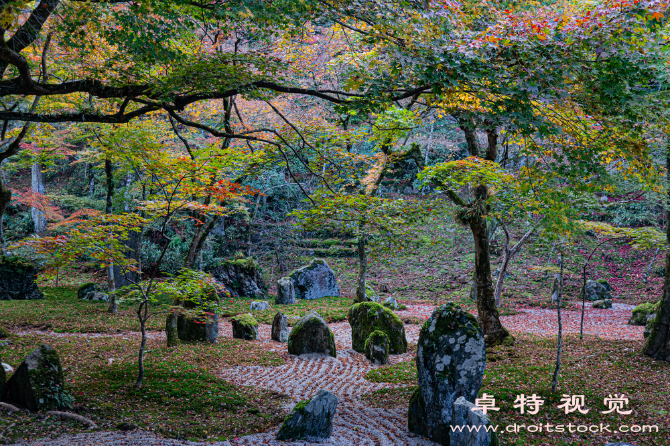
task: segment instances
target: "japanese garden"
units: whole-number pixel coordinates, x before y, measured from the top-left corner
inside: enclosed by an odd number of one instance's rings
[[[668,446],[670,442],[670,4],[667,0],[460,0],[0,0],[0,444],[45,446],[88,445],[161,445]]]

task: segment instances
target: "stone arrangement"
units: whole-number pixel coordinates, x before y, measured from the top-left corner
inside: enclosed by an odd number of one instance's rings
[[[588,280],[585,287],[585,300],[593,302],[596,301],[608,299],[612,299],[610,292],[612,289],[610,285],[605,280],[601,279],[596,281],[594,280]]]
[[[277,294],[275,300],[275,304],[294,304],[296,299],[296,295],[294,286],[292,281],[290,277],[281,277],[277,282]]]
[[[470,440],[453,437],[450,426],[458,420],[470,423],[484,423],[486,420],[473,418],[466,414],[465,403],[458,398],[462,397],[468,402],[473,403],[481,387],[486,361],[486,349],[483,335],[476,318],[452,303],[437,308],[421,329],[417,349],[417,369],[418,387],[410,401],[408,416],[408,427],[411,432],[429,438],[439,444],[453,446],[485,446],[490,444],[492,438]]]
[[[314,353],[325,354],[336,358],[336,349],[334,335],[323,318],[315,312],[312,311],[301,318],[294,326],[289,335],[288,342],[288,353],[295,355],[300,355]]]
[[[87,283],[80,286],[77,293],[78,298],[83,300],[96,301],[109,301],[109,296],[101,291],[99,289],[98,285],[94,283]]]
[[[377,330],[377,331],[372,332],[365,342],[365,354],[366,358],[376,365],[388,364],[389,350],[389,337],[382,331]]]
[[[273,320],[271,331],[271,339],[280,342],[287,342],[289,337],[288,318],[281,312],[277,312]]]
[[[63,404],[63,398],[58,398],[54,393],[65,394],[63,372],[59,357],[55,349],[48,345],[42,345],[29,354],[5,384],[4,395],[0,395],[0,399],[32,411],[59,409]]]
[[[0,300],[25,300],[42,299],[43,295],[36,283],[36,277],[39,270],[37,266],[28,260],[18,257],[0,256]]]
[[[352,348],[356,351],[362,353],[365,351],[365,343],[371,333],[377,330],[384,332],[388,336],[389,342],[389,353],[394,354],[401,354],[407,352],[407,342],[405,332],[404,324],[400,318],[389,309],[375,302],[366,302],[353,305],[348,312],[348,321],[352,329]]]
[[[332,425],[338,402],[338,397],[325,390],[319,390],[315,396],[307,401],[299,402],[288,416],[282,425],[277,435],[277,440],[289,441],[290,440],[301,440],[316,441],[329,438],[331,435],[333,427]]]
[[[290,278],[293,283],[296,299],[305,299],[309,300],[332,296],[340,296],[340,290],[334,272],[323,259],[314,259],[309,265],[299,268],[290,274]]]
[[[265,297],[267,293],[267,286],[263,279],[260,267],[254,259],[238,255],[235,259],[224,261],[209,272],[222,286],[229,295],[233,297],[242,297],[260,298]]]
[[[232,329],[234,338],[248,340],[256,340],[258,333],[258,323],[254,317],[250,314],[242,314],[231,318]]]

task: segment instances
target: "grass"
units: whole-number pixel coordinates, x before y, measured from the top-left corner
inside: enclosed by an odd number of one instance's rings
[[[112,315],[107,312],[108,303],[81,300],[76,297],[77,287],[60,287],[46,288],[42,289],[45,298],[40,300],[24,301],[0,301],[0,326],[11,327],[18,329],[50,329],[57,332],[108,333],[123,331],[139,331],[139,324],[134,306],[120,304],[118,315]],[[154,330],[164,329],[164,318],[155,317],[148,320],[148,330]]]
[[[498,347],[487,351],[487,366],[480,395],[485,392],[493,395],[500,410],[491,415],[492,423],[505,427],[515,424],[577,424],[590,425],[609,424],[611,429],[623,425],[655,425],[659,427],[659,433],[593,433],[501,432],[500,439],[506,445],[566,446],[571,445],[589,446],[613,442],[628,442],[641,446],[667,446],[670,442],[670,388],[670,364],[654,361],[640,353],[642,341],[614,341],[588,337],[582,342],[575,336],[565,337],[563,365],[557,394],[550,393],[550,385],[556,357],[555,340],[514,333],[517,341],[515,347]],[[362,398],[374,407],[407,406],[416,380],[416,371],[413,360],[390,366],[381,367],[367,373],[366,378],[374,382],[388,382],[407,386],[368,393]],[[516,395],[539,395],[545,402],[538,415],[522,415],[513,407]],[[589,412],[585,414],[573,413],[567,415],[557,407],[563,394],[568,395],[584,395]],[[623,393],[630,399],[627,408],[633,410],[632,415],[602,414],[607,408],[604,404],[604,397]]]
[[[48,343],[58,350],[66,376],[67,389],[75,396],[76,404],[74,410],[94,420],[101,429],[117,429],[122,423],[155,432],[167,437],[197,440],[222,440],[236,436],[265,430],[280,423],[285,415],[282,405],[286,400],[284,396],[259,388],[234,386],[216,377],[218,368],[235,365],[279,365],[284,362],[277,354],[260,349],[256,344],[222,337],[215,345],[185,344],[166,349],[163,341],[150,339],[146,356],[146,373],[143,386],[138,390],[134,385],[137,374],[136,353],[140,339],[135,336],[120,337],[102,336],[93,338],[75,335],[59,337],[31,334],[19,337],[13,336],[12,343],[1,350],[2,359],[16,368],[27,354],[42,343]],[[21,413],[8,419],[0,418],[0,441],[10,442],[45,437],[52,437],[86,430],[81,425],[68,421],[61,421],[38,414]]]

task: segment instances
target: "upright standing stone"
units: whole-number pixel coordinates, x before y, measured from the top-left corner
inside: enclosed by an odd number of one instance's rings
[[[309,441],[330,438],[332,431],[332,424],[338,402],[338,397],[325,390],[319,390],[317,394],[308,401],[298,403],[293,410],[287,417],[280,429],[277,435],[277,440],[296,440],[303,439]]]
[[[0,256],[0,300],[25,300],[42,299],[43,295],[36,283],[36,277],[39,271],[37,267],[32,261],[14,256]]]
[[[273,320],[271,332],[271,339],[280,342],[287,342],[289,337],[288,322],[288,318],[281,312],[277,312]]]
[[[331,356],[336,358],[336,349],[334,335],[326,323],[321,316],[314,312],[310,312],[301,318],[294,326],[289,336],[288,343],[288,353],[298,355],[313,353],[319,353]]]
[[[55,349],[48,345],[42,345],[28,355],[7,382],[5,400],[33,411],[53,409],[58,409],[64,407],[63,398],[59,395],[65,395],[64,386],[64,377],[59,357]]]
[[[295,290],[296,299],[305,299],[310,300],[330,296],[340,296],[340,292],[334,272],[323,259],[314,259],[310,264],[298,269],[290,274]]]
[[[178,330],[178,316],[172,310],[168,315],[166,319],[166,330],[167,346],[170,347],[177,345],[179,343]]]
[[[296,296],[294,287],[293,282],[290,277],[281,277],[277,282],[277,293],[275,301],[276,304],[294,304]]]
[[[454,403],[452,425],[457,426],[462,426],[463,430],[451,432],[450,446],[497,446],[498,442],[496,436],[482,427],[490,426],[490,419],[480,411],[472,411],[475,405],[461,396]]]
[[[389,350],[389,338],[383,331],[373,331],[365,342],[365,354],[366,358],[376,365],[388,364]]]
[[[411,432],[427,437],[442,445],[454,445],[450,442],[451,426],[453,420],[454,404],[459,397],[464,397],[467,401],[474,402],[482,385],[482,379],[486,361],[486,354],[484,338],[476,318],[453,303],[449,303],[436,309],[421,329],[417,349],[417,368],[418,388],[411,397],[408,416],[408,427]]]
[[[389,309],[375,302],[364,302],[353,305],[350,309],[347,318],[352,330],[352,348],[356,351],[362,353],[365,351],[365,343],[371,333],[377,330],[385,332],[389,339],[389,352],[392,354],[401,354],[407,352],[407,343],[404,324],[400,318]]]
[[[249,340],[256,340],[258,332],[258,323],[254,317],[250,314],[241,314],[231,318],[233,338]]]

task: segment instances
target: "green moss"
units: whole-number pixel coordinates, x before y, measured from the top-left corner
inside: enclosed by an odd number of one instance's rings
[[[10,337],[10,332],[1,326],[0,327],[0,339],[5,339]]]
[[[373,345],[384,345],[384,357],[380,358],[380,364],[388,364],[389,348],[389,339],[385,332],[378,330],[374,330],[369,336],[366,340],[364,348],[365,350],[365,354],[367,359],[374,362],[375,358],[374,359]]]
[[[255,270],[260,271],[261,269],[258,263],[252,258],[248,257],[249,258],[239,258],[224,260],[221,263],[222,266],[225,265],[243,269],[247,271],[251,271]]]
[[[241,314],[231,318],[231,321],[234,320],[239,324],[244,326],[247,327],[256,327],[258,326],[258,322],[256,320],[252,315],[248,314]]]
[[[433,316],[427,320],[422,327],[421,331],[424,336],[429,336],[434,339],[438,339],[443,336],[451,334],[460,329],[464,331],[469,336],[476,336],[481,329],[475,316],[465,311],[457,304],[451,302],[438,308],[433,312]],[[432,325],[435,317],[438,317],[433,331],[429,335],[428,331]]]
[[[375,302],[363,302],[353,305],[350,309],[348,315],[349,322],[352,327],[352,348],[356,351],[363,353],[365,350],[365,342],[372,332],[378,330],[383,332],[389,337],[389,352],[392,354],[401,354],[407,352],[407,343],[403,321],[394,313],[389,309]]]
[[[0,256],[0,268],[7,267],[13,269],[22,269],[37,268],[36,263],[31,260],[22,257],[16,256]]]
[[[82,284],[78,289],[77,292],[77,296],[80,300],[84,298],[90,293],[98,291],[98,284],[91,282],[90,282]]]

